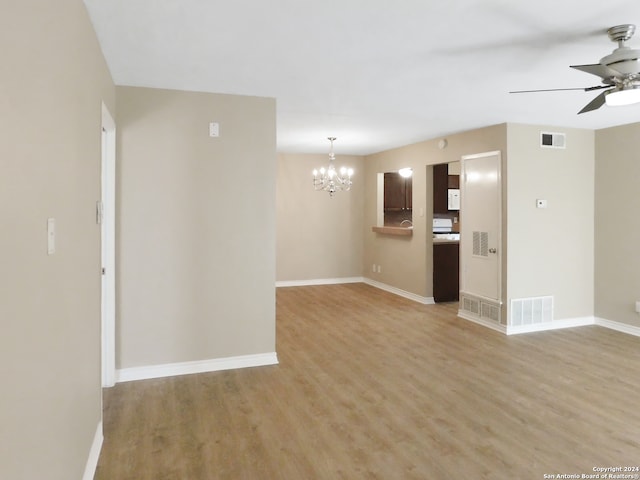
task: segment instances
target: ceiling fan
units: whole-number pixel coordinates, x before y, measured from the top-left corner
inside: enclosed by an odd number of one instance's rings
[[[508,93],[526,93],[555,91],[578,90],[588,91],[604,90],[582,109],[577,113],[580,114],[595,110],[606,104],[610,106],[626,105],[640,102],[640,50],[628,47],[625,43],[633,37],[635,30],[635,25],[625,24],[608,28],[607,33],[611,41],[618,43],[618,47],[610,54],[600,59],[599,63],[584,65],[573,65],[569,67],[601,77],[602,85],[583,88],[571,88],[513,91]]]

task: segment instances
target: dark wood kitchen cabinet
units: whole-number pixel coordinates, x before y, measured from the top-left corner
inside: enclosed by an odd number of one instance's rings
[[[402,177],[396,172],[388,172],[384,174],[384,211],[395,211],[412,210],[412,179]]]
[[[448,212],[448,164],[439,164],[433,166],[433,197],[434,213],[444,214]]]
[[[459,189],[459,175],[448,175],[449,168],[448,164],[438,164],[433,166],[433,193],[434,213],[443,214],[451,213],[448,207],[448,189]]]
[[[434,243],[433,248],[433,294],[435,302],[459,301],[459,242],[452,242],[450,243]]]

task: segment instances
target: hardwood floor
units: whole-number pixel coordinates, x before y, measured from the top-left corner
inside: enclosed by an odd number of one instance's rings
[[[456,317],[457,304],[421,305],[363,284],[281,288],[277,291],[277,349],[280,365],[119,384],[105,391],[104,427],[105,438],[96,476],[97,480],[222,479],[541,479],[562,474],[594,474],[593,467],[640,466],[640,338],[594,326],[508,337]]]

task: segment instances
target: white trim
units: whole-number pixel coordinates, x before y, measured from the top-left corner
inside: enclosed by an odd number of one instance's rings
[[[507,330],[505,326],[492,321],[488,320],[469,314],[465,311],[459,310],[458,313],[458,317],[486,327],[504,334],[506,334]]]
[[[602,318],[596,317],[594,323],[597,325],[624,333],[640,337],[640,327],[620,322],[613,321]]]
[[[276,281],[276,287],[286,287],[307,286],[322,285],[337,284],[356,283],[360,283],[364,282],[363,277],[344,277],[340,278],[313,279],[305,280]]]
[[[100,226],[101,232],[101,265],[105,272],[101,277],[101,374],[103,387],[112,387],[115,383],[115,290],[115,211],[116,203],[115,199],[116,191],[116,127],[112,116],[103,101],[102,105],[101,164],[101,200],[103,213]]]
[[[486,303],[489,303],[498,307],[501,307],[503,304],[503,302],[497,299],[488,297],[481,295],[472,293],[468,291],[462,290],[459,291],[460,296],[466,295],[468,297],[472,297]]]
[[[325,285],[336,284],[359,283],[364,283],[374,287],[423,304],[435,304],[434,297],[423,297],[413,293],[376,281],[366,277],[345,277],[341,278],[316,279],[308,280],[282,281],[276,281],[276,287],[289,287],[304,286]]]
[[[217,371],[244,368],[272,365],[278,364],[278,361],[276,352],[213,359],[198,361],[185,362],[120,369],[116,371],[116,383],[148,379]]]
[[[424,297],[380,282],[365,277],[361,280],[364,283],[374,287],[388,292],[417,302],[423,304],[435,304],[434,297]]]
[[[82,479],[85,480],[93,480],[95,475],[98,463],[103,442],[103,425],[101,420],[97,426],[97,427],[86,464],[84,473]]]
[[[582,326],[593,325],[595,322],[593,317],[579,317],[567,319],[555,320],[551,322],[547,322],[535,324],[512,326],[506,326],[506,334],[508,335],[529,333],[568,328],[578,327]]]
[[[631,335],[640,337],[640,327],[597,317],[581,317],[558,320],[537,324],[513,326],[507,326],[501,325],[469,315],[460,310],[457,316],[508,335],[522,334],[585,326],[594,325],[599,326]]]

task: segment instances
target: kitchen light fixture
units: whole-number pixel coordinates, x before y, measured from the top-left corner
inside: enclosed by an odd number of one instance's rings
[[[352,168],[342,167],[337,171],[334,164],[335,156],[333,149],[333,143],[337,137],[327,137],[331,143],[328,166],[313,170],[313,184],[315,190],[321,190],[329,192],[331,198],[336,191],[349,191],[352,184],[351,178],[354,172]]]
[[[413,172],[411,168],[402,168],[398,170],[399,175],[404,178],[408,178],[412,176]]]
[[[608,106],[620,106],[634,104],[640,102],[640,86],[632,85],[627,86],[625,85],[619,90],[612,90],[606,94],[605,101]]]

